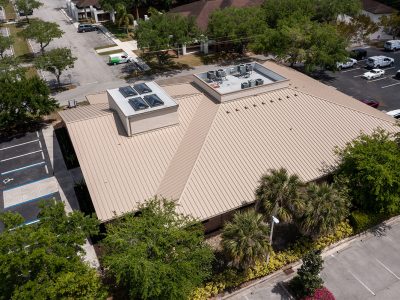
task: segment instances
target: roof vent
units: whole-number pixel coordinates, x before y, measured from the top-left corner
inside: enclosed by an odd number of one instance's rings
[[[299,95],[295,94],[293,95],[296,97]]]
[[[287,94],[286,98],[289,99],[290,98]]]
[[[248,106],[244,106],[244,109],[248,109]]]
[[[281,101],[283,99],[279,97],[278,100]]]
[[[255,104],[253,104],[253,107],[257,107],[257,105]]]
[[[263,101],[262,104],[263,105],[267,104]]]
[[[240,110],[237,108],[234,110],[238,112]]]

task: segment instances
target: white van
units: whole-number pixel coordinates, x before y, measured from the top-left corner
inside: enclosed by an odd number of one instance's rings
[[[120,54],[115,54],[109,55],[109,64],[118,64],[132,62],[134,61],[134,59],[126,54],[127,53],[118,53]]]
[[[394,59],[389,57],[383,56],[372,56],[367,59],[367,66],[371,68],[377,68],[389,66],[393,66],[394,64]]]
[[[385,50],[389,51],[393,51],[400,50],[400,40],[388,40],[390,41],[386,41],[384,45]]]

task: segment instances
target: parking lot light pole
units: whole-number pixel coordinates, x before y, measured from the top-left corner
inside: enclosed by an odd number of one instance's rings
[[[272,245],[273,233],[274,226],[275,222],[277,224],[280,222],[278,218],[274,216],[272,216],[271,221],[271,229],[270,233],[269,242],[272,249]],[[268,253],[267,260],[267,266],[268,266],[270,255],[270,253]]]

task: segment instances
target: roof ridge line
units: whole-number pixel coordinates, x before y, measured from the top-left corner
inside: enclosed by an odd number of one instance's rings
[[[331,103],[332,104],[343,107],[350,110],[369,116],[379,120],[381,120],[393,125],[394,125],[395,121],[392,122],[376,116],[370,114],[359,110],[354,108],[349,107],[345,105],[334,102],[325,98],[320,97],[313,94],[289,87],[285,87],[293,91],[300,92],[309,96],[317,98],[320,100]],[[356,101],[360,101],[350,96],[345,94],[347,96],[355,100]]]

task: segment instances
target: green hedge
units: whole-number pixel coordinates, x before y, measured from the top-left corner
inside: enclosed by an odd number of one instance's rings
[[[204,286],[195,290],[192,296],[192,300],[205,300],[222,292],[227,289],[236,287],[243,283],[272,273],[284,267],[284,266],[297,261],[306,253],[312,250],[321,250],[353,234],[353,228],[346,222],[341,222],[334,233],[320,238],[315,241],[305,238],[301,239],[288,249],[284,251],[276,252],[271,252],[270,259],[268,265],[263,261],[258,263],[249,271],[247,275],[239,274],[234,269],[228,269],[221,273],[213,277],[213,281],[209,282]]]
[[[350,216],[349,219],[350,225],[352,226],[355,233],[359,233],[368,229],[380,223],[386,219],[390,217],[382,214],[376,214],[366,213],[358,211],[353,211]]]

